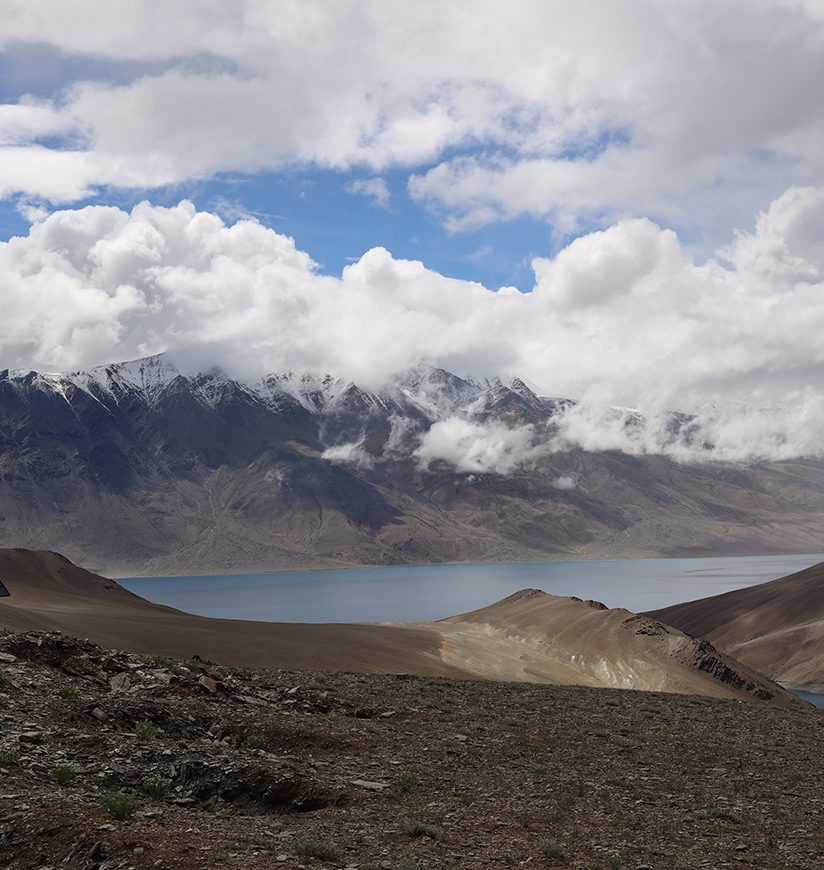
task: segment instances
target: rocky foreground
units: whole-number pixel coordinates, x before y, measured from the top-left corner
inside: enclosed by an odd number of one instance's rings
[[[12,868],[199,868],[346,867],[352,870],[519,867],[648,868],[742,867],[817,868],[824,866],[823,715],[810,709],[666,694],[419,677],[239,669],[114,652],[55,633],[24,632],[0,638],[0,866]]]

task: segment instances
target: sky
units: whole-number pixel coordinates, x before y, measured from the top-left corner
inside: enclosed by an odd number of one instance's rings
[[[121,4],[91,0],[0,0],[0,367],[66,370],[169,350],[252,376],[268,369],[328,370],[372,385],[421,360],[463,373],[524,377],[547,393],[647,409],[676,408],[738,420],[728,437],[796,452],[812,450],[824,421],[824,3],[814,0],[686,0],[443,2],[280,0],[140,0]]]

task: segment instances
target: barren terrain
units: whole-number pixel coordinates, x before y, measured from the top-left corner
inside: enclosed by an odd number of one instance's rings
[[[814,692],[824,692],[824,564],[819,564],[783,578],[724,594],[677,605],[649,614],[692,634],[708,638],[720,649],[785,685]]]
[[[11,596],[0,600],[0,624],[15,630],[57,630],[110,647],[186,659],[196,654],[221,664],[234,666],[333,669],[384,673],[401,671],[430,676],[444,675],[696,693],[717,697],[740,697],[780,703],[800,703],[777,684],[702,642],[649,618],[594,603],[526,590],[482,610],[439,622],[386,625],[269,623],[206,618],[155,605],[131,594],[113,582],[77,567],[57,553],[0,549],[0,576]]]
[[[823,715],[810,709],[665,694],[416,677],[222,668],[195,659],[184,663],[108,651],[57,635],[25,633],[0,639],[0,774],[0,865],[15,870],[54,867],[111,870],[122,868],[349,868],[355,870],[534,867],[607,868],[819,868],[824,861]]]

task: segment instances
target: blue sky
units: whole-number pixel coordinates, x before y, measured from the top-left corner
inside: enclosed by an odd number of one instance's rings
[[[407,191],[408,167],[392,168],[380,174],[392,197],[386,205],[378,205],[369,196],[347,190],[353,181],[375,179],[375,173],[353,169],[327,169],[304,165],[245,173],[216,172],[212,177],[145,189],[118,188],[102,184],[92,195],[72,200],[71,208],[102,204],[128,209],[146,198],[157,205],[173,205],[185,197],[201,209],[220,213],[228,222],[247,216],[295,239],[297,246],[310,253],[323,271],[335,274],[372,247],[380,246],[391,250],[398,258],[423,259],[430,267],[445,274],[483,283],[491,288],[512,284],[527,292],[533,285],[532,258],[551,254],[564,239],[554,235],[548,220],[517,216],[462,232],[448,232],[442,221],[442,209],[427,207],[412,200]],[[120,86],[144,75],[159,74],[175,65],[176,60],[130,61],[70,54],[43,43],[13,43],[0,54],[0,102],[11,104],[24,100],[51,100],[79,82],[95,81]],[[64,204],[19,194],[0,199],[0,240],[27,233],[31,222],[22,214],[21,203],[38,203],[51,210]],[[72,144],[58,137],[38,137],[37,143],[63,151]]]
[[[67,369],[184,347],[237,364],[324,370],[373,381],[422,360],[466,373],[527,377],[550,392],[639,407],[768,407],[791,399],[813,441],[824,424],[824,307],[820,303],[824,270],[824,100],[824,11],[814,0],[739,0],[696,6],[662,1],[475,0],[472,4],[359,0],[132,2],[29,0],[5,6],[0,27],[0,365]],[[780,451],[784,430],[766,428],[760,435]]]

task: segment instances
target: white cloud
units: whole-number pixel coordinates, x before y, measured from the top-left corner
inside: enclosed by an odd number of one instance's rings
[[[572,475],[568,476],[558,476],[552,483],[553,487],[562,491],[570,491],[576,489],[577,485],[577,478]]]
[[[372,199],[374,205],[384,208],[387,208],[390,202],[391,194],[385,181],[381,178],[372,178],[368,179],[359,179],[352,182],[346,188],[348,192],[363,195]]]
[[[444,461],[460,472],[508,474],[518,467],[535,461],[544,451],[543,446],[534,444],[534,431],[532,426],[509,427],[498,422],[482,423],[458,417],[435,422],[421,437],[420,444],[413,453],[423,467],[429,467],[433,462]]]
[[[72,59],[78,78],[37,101],[26,95],[0,108],[0,197],[18,192],[63,203],[79,200],[102,185],[150,188],[227,172],[306,164],[379,173],[390,167],[409,167],[411,194],[437,209],[454,230],[521,213],[551,218],[565,232],[585,220],[607,225],[627,215],[648,215],[663,223],[698,227],[716,241],[788,186],[821,180],[824,110],[818,93],[824,76],[824,17],[820,3],[785,0],[737,0],[711,5],[648,0],[609,4],[598,1],[524,0],[448,4],[427,0],[412,5],[363,0],[217,4],[213,2],[109,4],[96,0],[68,4],[30,0],[4,9],[0,48],[23,51],[28,43]]]
[[[221,363],[233,374],[251,377],[283,370],[331,371],[371,388],[422,360],[461,374],[518,376],[543,386],[548,394],[581,398],[583,403],[565,418],[561,436],[588,448],[695,455],[698,443],[713,443],[717,455],[738,458],[819,453],[824,421],[824,254],[820,232],[824,195],[821,188],[792,188],[759,216],[754,233],[741,233],[719,258],[698,266],[681,249],[676,234],[645,220],[625,220],[576,240],[554,258],[535,260],[536,285],[528,294],[509,287],[496,293],[477,283],[447,278],[416,261],[396,260],[386,249],[374,248],[336,277],[320,274],[309,255],[296,249],[292,240],[249,219],[230,224],[185,202],[171,209],[142,204],[128,212],[112,207],[89,207],[40,215],[27,236],[0,243],[0,367],[77,368],[171,349],[180,358]],[[486,431],[473,420],[454,420],[431,431],[421,448],[421,460],[443,458],[468,471],[509,468],[529,457],[541,434],[522,429]],[[698,414],[691,443],[672,436],[662,411],[674,408]],[[614,403],[644,409],[648,424],[628,427],[620,412],[601,410]],[[408,442],[413,435],[400,421],[394,440]]]
[[[362,469],[368,469],[372,467],[374,463],[372,456],[364,449],[362,440],[357,442],[351,442],[330,447],[323,451],[321,458],[335,463],[352,465]]]

